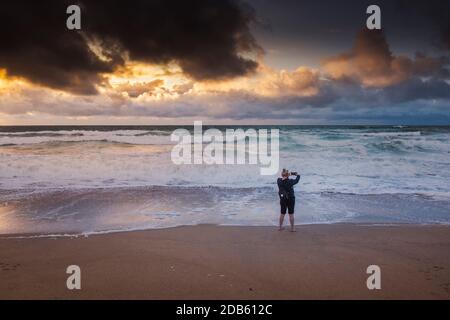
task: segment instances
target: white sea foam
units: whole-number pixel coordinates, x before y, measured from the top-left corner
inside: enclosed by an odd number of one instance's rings
[[[163,186],[218,186],[232,188],[273,186],[275,177],[261,176],[256,165],[190,165],[176,166],[170,160],[171,143],[170,138],[171,130],[153,129],[149,130],[115,130],[107,131],[81,130],[0,132],[0,173],[0,189],[33,188],[61,188]],[[443,197],[448,196],[450,188],[450,131],[423,135],[420,130],[407,131],[403,128],[396,128],[389,131],[378,130],[332,129],[285,128],[281,130],[280,153],[280,166],[299,171],[302,175],[301,189],[306,192],[322,192],[326,191],[361,194],[405,193],[409,194],[420,193]]]

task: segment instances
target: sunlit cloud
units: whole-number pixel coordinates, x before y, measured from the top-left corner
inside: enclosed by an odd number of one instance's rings
[[[444,57],[434,58],[419,54],[413,59],[403,55],[396,55],[392,54],[383,32],[364,29],[358,34],[354,46],[350,52],[324,59],[323,68],[328,77],[335,80],[355,81],[367,87],[381,88],[399,84],[415,76],[429,77],[430,76],[448,76],[448,70],[445,66],[449,64],[449,59]]]
[[[3,32],[10,46],[0,49],[0,123],[94,123],[143,122],[147,121],[188,122],[192,119],[208,119],[212,121],[316,121],[369,116],[403,115],[403,109],[423,114],[427,110],[435,117],[448,113],[450,85],[449,51],[406,52],[391,42],[392,38],[386,37],[385,31],[361,31],[351,45],[354,34],[315,22],[316,30],[301,28],[302,37],[297,38],[292,35],[296,29],[285,31],[292,37],[277,39],[264,48],[254,35],[250,26],[257,23],[257,13],[244,2],[231,0],[216,2],[202,0],[193,4],[177,0],[169,0],[173,7],[180,8],[178,15],[159,2],[150,10],[145,11],[151,2],[140,1],[138,6],[129,9],[137,24],[123,24],[123,9],[110,6],[104,14],[100,5],[90,3],[91,14],[100,16],[98,20],[88,20],[85,31],[71,33],[57,28],[53,20],[42,26],[42,41],[36,42],[32,32],[19,37]],[[323,39],[317,35],[324,35],[330,41],[330,31],[345,45],[327,50],[315,50],[306,39],[316,44]],[[40,21],[59,12],[59,1],[53,0],[52,9],[48,12],[37,6],[32,18]],[[282,53],[290,65],[274,63],[268,55]],[[19,0],[8,4],[3,12],[20,12]],[[320,53],[315,59],[324,63],[309,63],[308,52]],[[294,44],[296,51],[283,50],[292,43],[291,39],[299,40]],[[306,17],[301,23],[311,22],[316,17]],[[16,28],[22,27],[20,20],[13,22]]]

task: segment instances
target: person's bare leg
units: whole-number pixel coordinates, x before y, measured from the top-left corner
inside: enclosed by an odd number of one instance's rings
[[[297,230],[295,230],[294,219],[294,214],[289,214],[289,219],[291,227],[291,230],[289,231],[294,232]]]
[[[279,229],[277,230],[281,231],[283,228],[283,224],[285,215],[284,214],[280,214],[279,223]]]

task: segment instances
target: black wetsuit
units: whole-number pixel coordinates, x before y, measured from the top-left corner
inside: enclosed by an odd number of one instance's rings
[[[290,214],[294,214],[295,200],[295,195],[294,191],[293,186],[299,182],[300,175],[296,175],[296,179],[291,179],[287,178],[287,179],[278,178],[277,182],[279,190],[280,204],[281,210],[281,214],[286,214],[286,210]]]

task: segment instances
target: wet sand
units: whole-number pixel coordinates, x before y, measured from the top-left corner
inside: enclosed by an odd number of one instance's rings
[[[420,226],[416,225],[374,226],[345,224],[299,226],[295,234],[285,230],[280,232],[270,227],[236,227],[205,225],[66,238],[14,238],[0,237],[0,299],[7,299],[450,299],[450,226]],[[67,290],[66,285],[66,267],[74,264],[81,267],[81,290]],[[366,286],[366,268],[370,265],[378,265],[381,269],[381,290],[368,290]]]

